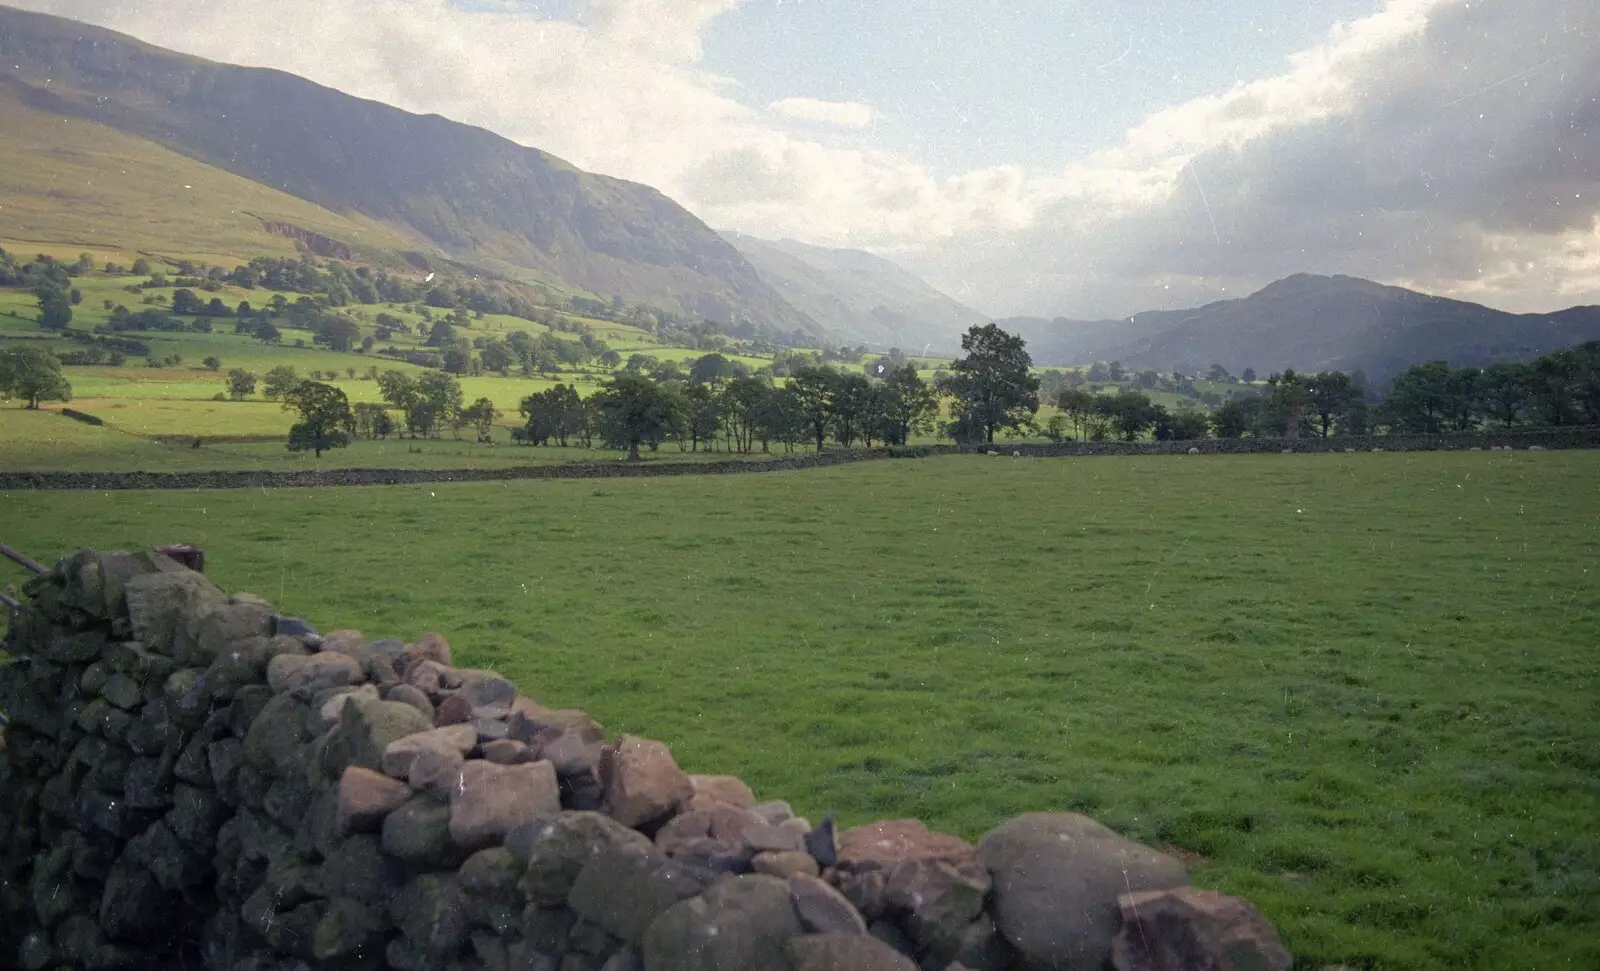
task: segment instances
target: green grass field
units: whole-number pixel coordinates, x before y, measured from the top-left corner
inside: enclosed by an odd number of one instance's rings
[[[1339,963],[1366,969],[1571,969],[1600,967],[1600,692],[1596,685],[1600,539],[1600,455],[1561,452],[1062,459],[963,457],[877,463],[771,476],[237,492],[0,494],[0,538],[44,559],[87,545],[115,549],[185,541],[203,546],[218,583],[259,593],[327,628],[355,626],[374,636],[445,632],[463,663],[496,667],[546,703],[586,706],[610,727],[666,739],[689,771],[739,773],[765,797],[787,797],[812,818],[836,808],[845,823],[913,815],[970,839],[1012,813],[1043,809],[1083,810],[1139,839],[1183,850],[1198,884],[1248,896],[1265,909],[1304,968]]]

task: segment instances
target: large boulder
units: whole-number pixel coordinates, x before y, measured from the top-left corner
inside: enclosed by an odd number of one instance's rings
[[[271,658],[266,669],[267,683],[274,693],[288,692],[300,699],[308,702],[325,690],[345,687],[359,683],[362,676],[360,665],[352,658],[336,653],[310,655],[284,653]]]
[[[132,577],[121,587],[128,611],[128,619],[134,639],[161,653],[173,653],[176,646],[190,638],[188,619],[198,614],[202,607],[226,603],[226,596],[202,575],[193,571],[181,570],[172,572],[154,572]]]
[[[398,653],[394,660],[394,667],[404,678],[418,664],[424,662],[432,662],[446,668],[452,666],[452,655],[449,645],[443,636],[435,633],[426,633],[416,642],[406,646]]]
[[[506,837],[505,846],[524,868],[523,889],[535,902],[546,905],[559,904],[565,900],[580,873],[588,863],[610,848],[624,846],[648,849],[651,844],[645,836],[599,813],[569,811],[530,822],[518,827]]]
[[[876,938],[862,934],[831,934],[808,934],[792,938],[787,944],[791,971],[917,971],[917,964]]]
[[[347,766],[356,765],[377,771],[383,768],[383,755],[390,744],[407,736],[429,730],[433,727],[416,708],[400,703],[356,698],[345,704],[341,711],[339,724],[328,736],[321,753],[321,766],[325,779],[338,779]],[[343,654],[330,654],[317,657],[343,658]]]
[[[806,873],[797,873],[788,877],[791,898],[803,926],[808,933],[831,934],[867,934],[867,926],[863,917],[845,897],[821,879]]]
[[[1001,933],[1031,969],[1042,971],[1100,971],[1111,956],[1112,942],[1122,922],[1117,899],[1126,893],[1177,888],[1188,883],[1186,872],[1179,861],[1123,837],[1091,819],[1074,813],[1031,813],[1013,819],[984,835],[978,846],[978,857],[993,879],[992,914]]]
[[[751,874],[724,879],[699,896],[680,902],[658,918],[648,929],[642,949],[646,971],[790,971],[786,948],[791,940],[804,932],[790,898],[787,882],[767,875]]]
[[[383,852],[409,864],[424,866],[449,866],[459,862],[465,855],[452,841],[450,833],[451,808],[426,794],[416,794],[403,805],[386,816],[381,827]]]
[[[681,901],[697,895],[704,889],[704,883],[693,873],[661,853],[625,844],[604,849],[583,867],[568,897],[568,906],[580,916],[597,924],[609,933],[633,945],[640,944],[651,924],[662,914]]]
[[[475,850],[500,842],[514,829],[539,817],[557,814],[561,809],[558,780],[553,769],[548,762],[500,765],[481,760],[472,760],[460,767],[458,784],[450,792],[450,836],[463,849]]]
[[[671,813],[693,796],[693,787],[688,777],[676,764],[667,747],[661,742],[622,734],[615,743],[603,748],[600,766],[600,780],[602,785],[605,811],[624,825],[636,827]]]
[[[912,938],[918,951],[946,961],[954,956],[969,925],[981,914],[990,881],[971,844],[951,835],[931,831],[916,820],[896,820],[855,828],[840,833],[833,878],[843,893],[870,920],[887,917]]]
[[[689,777],[693,792],[695,808],[700,808],[702,799],[748,809],[756,805],[755,797],[750,787],[737,777],[729,776],[693,775]]]
[[[349,766],[344,772],[339,782],[337,812],[337,827],[339,832],[347,833],[378,830],[386,817],[409,800],[411,793],[407,785],[386,775],[358,766]]]
[[[477,732],[469,725],[460,724],[439,728],[432,728],[395,740],[384,749],[381,762],[383,771],[397,778],[408,778],[413,762],[427,753],[456,756],[458,761],[472,751],[477,743]]]
[[[436,874],[424,874],[414,878],[397,892],[390,908],[394,921],[406,938],[430,957],[441,959],[451,955],[465,943],[468,929],[466,900],[455,877]]]
[[[1288,971],[1293,963],[1273,927],[1254,905],[1243,899],[1187,886],[1169,890],[1125,894],[1117,899],[1123,925],[1112,945],[1112,964],[1119,971]]]
[[[273,697],[249,727],[244,740],[244,755],[246,763],[264,773],[277,776],[286,774],[301,763],[305,746],[314,738],[310,729],[311,713],[309,707],[288,694],[280,694]]]

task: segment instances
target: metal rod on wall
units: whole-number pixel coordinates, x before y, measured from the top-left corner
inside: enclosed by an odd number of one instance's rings
[[[46,572],[46,568],[35,560],[6,545],[0,544],[0,554],[37,574],[42,574]]]

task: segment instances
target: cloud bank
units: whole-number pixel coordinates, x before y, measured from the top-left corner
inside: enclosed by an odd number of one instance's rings
[[[856,102],[842,101],[831,101],[802,97],[792,97],[775,101],[768,106],[769,110],[779,115],[803,121],[846,128],[864,128],[873,122],[874,112],[870,106]]]
[[[1600,301],[1600,4],[1585,0],[1397,0],[1288,59],[1282,72],[1153,113],[1103,150],[1040,172],[1005,163],[953,175],[935,175],[937,162],[871,144],[872,107],[793,96],[761,108],[741,102],[738,84],[700,67],[705,27],[742,0],[589,0],[578,22],[542,20],[511,4],[468,10],[435,0],[211,0],[177,15],[163,0],[20,0],[22,6],[90,21],[199,56],[290,71],[347,92],[484,126],[593,170],[656,185],[720,229],[882,251],[981,309],[997,314],[1118,315],[1241,293],[1293,271],[1350,273],[1519,310]]]

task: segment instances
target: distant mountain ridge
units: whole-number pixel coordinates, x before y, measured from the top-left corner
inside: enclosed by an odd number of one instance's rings
[[[989,318],[946,295],[890,260],[860,250],[823,248],[788,240],[770,241],[726,230],[722,235],[741,251],[778,293],[821,325],[841,344],[865,343],[882,347],[897,346],[911,354],[931,343],[941,351],[955,351],[966,328],[987,323]]]
[[[1270,284],[1246,298],[1218,301],[1193,309],[1139,313],[1126,319],[1085,321],[1020,317],[998,321],[1003,328],[1023,334],[1037,364],[1068,365],[1117,360],[1130,369],[1202,373],[1215,363],[1236,374],[1249,367],[1264,375],[1274,369],[1363,371],[1376,381],[1427,360],[1446,359],[1459,366],[1484,365],[1496,360],[1525,360],[1600,337],[1600,307],[1576,307],[1548,314],[1517,314],[1352,277],[1297,274]]]
[[[354,97],[283,72],[221,64],[161,49],[117,33],[65,19],[0,6],[0,83],[34,112],[90,120],[341,214],[363,216],[430,243],[444,255],[503,271],[525,268],[589,291],[726,321],[742,317],[773,331],[819,334],[818,326],[769,287],[746,258],[700,220],[653,188],[582,171],[558,158],[475,127]]]

